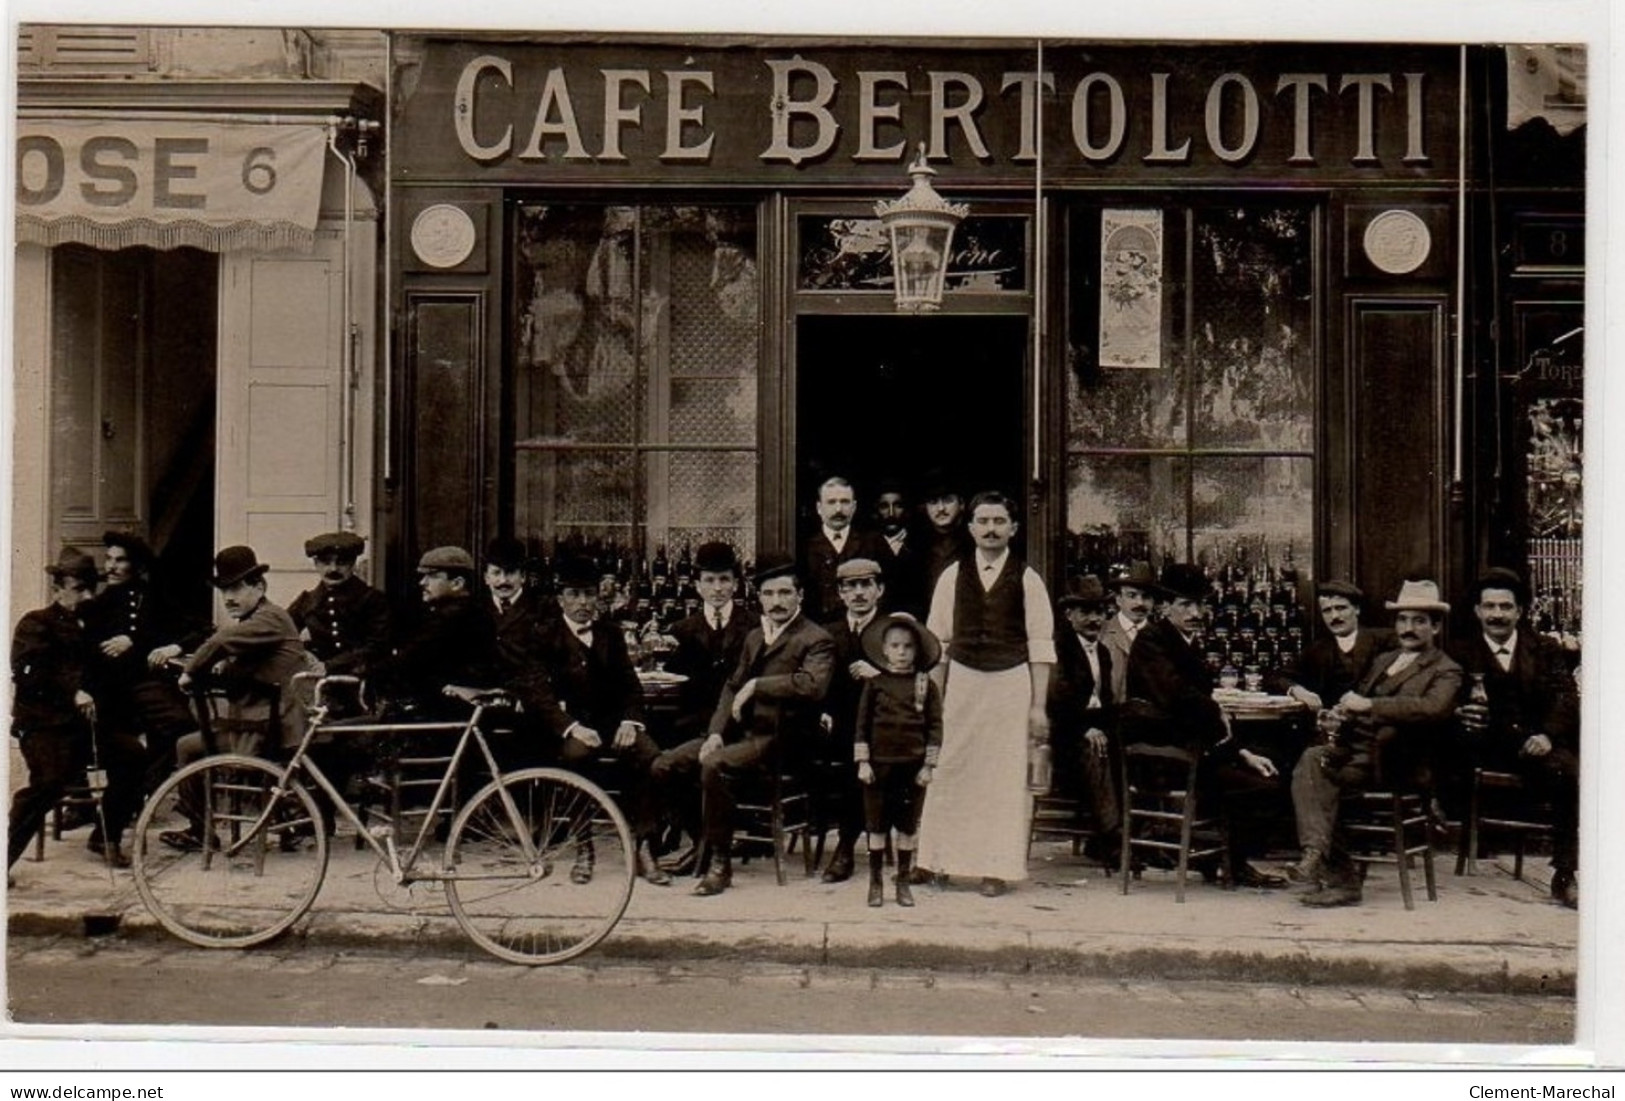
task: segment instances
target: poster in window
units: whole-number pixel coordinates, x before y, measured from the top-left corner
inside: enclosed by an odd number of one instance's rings
[[[1102,213],[1100,332],[1100,363],[1101,367],[1154,368],[1161,365],[1163,212],[1153,209],[1105,209]]]

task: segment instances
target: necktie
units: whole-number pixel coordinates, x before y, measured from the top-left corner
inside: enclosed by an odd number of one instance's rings
[[[713,632],[721,631],[723,627],[720,612],[713,610],[708,613],[710,626]]]
[[[1510,671],[1510,667],[1512,659],[1512,654],[1509,648],[1503,645],[1497,649],[1495,653],[1498,663],[1503,671]]]
[[[513,601],[509,598],[499,598],[499,611],[504,617],[511,611]]]

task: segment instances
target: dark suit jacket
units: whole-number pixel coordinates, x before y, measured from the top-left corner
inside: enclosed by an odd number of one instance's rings
[[[307,649],[322,661],[328,673],[364,676],[388,653],[390,612],[388,597],[354,575],[336,587],[321,584],[300,594],[286,610],[305,638]]]
[[[679,742],[703,736],[729,674],[736,668],[747,636],[756,623],[736,605],[725,628],[718,632],[709,627],[704,609],[675,623],[669,632],[678,645],[666,662],[666,670],[690,678],[680,687],[679,712],[672,732]]]
[[[894,552],[882,533],[876,533],[875,538],[885,589],[882,605],[885,610],[906,612],[923,622],[928,611],[930,594],[926,589],[926,554],[921,548],[923,536],[910,529],[900,550]]]
[[[613,622],[600,617],[591,626],[592,644],[590,649],[582,643],[560,614],[538,626],[532,645],[534,660],[516,690],[527,714],[534,716],[548,733],[560,738],[577,721],[597,732],[607,746],[623,721],[643,723],[642,690],[619,627]]]
[[[727,741],[736,741],[745,736],[783,737],[804,750],[816,735],[818,720],[833,675],[834,646],[829,634],[802,613],[768,646],[759,625],[748,633],[738,665],[727,680],[707,732],[720,735]],[[742,686],[753,678],[758,682],[752,698],[746,706],[742,723],[734,723],[731,713],[734,697]]]
[[[487,624],[471,596],[442,599],[422,609],[421,617],[411,632],[399,641],[382,667],[377,678],[385,695],[397,701],[410,701],[430,712],[442,712],[448,715],[466,715],[466,706],[449,704],[442,695],[446,685],[489,686],[500,683],[494,668],[493,644]]]
[[[833,644],[833,671],[822,709],[832,720],[831,734],[837,745],[833,760],[850,760],[850,749],[853,743],[857,710],[864,682],[851,676],[848,670],[852,662],[864,658],[861,643],[861,636],[852,632],[845,614],[822,625]]]
[[[75,693],[87,689],[87,669],[91,651],[77,614],[54,604],[26,613],[15,628],[11,652],[11,666],[14,691],[12,706],[13,733],[81,730],[84,724],[74,703]]]
[[[805,601],[801,613],[818,622],[842,613],[845,607],[839,596],[836,571],[840,563],[857,558],[867,558],[881,563],[883,553],[888,551],[883,538],[874,533],[857,529],[851,529],[839,554],[820,528],[806,544],[802,562],[805,572]]]
[[[1214,682],[1202,654],[1165,619],[1140,628],[1132,647],[1126,676],[1127,698],[1123,704],[1124,740],[1160,741],[1169,744],[1186,744],[1210,751],[1224,740],[1226,733],[1220,708],[1212,697]],[[1166,732],[1160,739],[1154,736],[1159,719],[1166,724]],[[1140,708],[1149,704],[1149,714]]]
[[[92,677],[100,684],[123,687],[147,680],[152,674],[147,664],[148,653],[160,646],[176,644],[185,652],[193,651],[211,632],[206,625],[187,621],[167,607],[147,581],[133,580],[124,584],[109,586],[79,607],[78,612],[92,650]],[[95,650],[101,642],[127,634],[135,645],[117,658],[107,658]]]
[[[223,683],[246,685],[250,682],[264,688],[283,688],[295,672],[310,668],[310,658],[288,613],[263,597],[252,611],[241,620],[229,620],[199,646],[186,662],[185,672],[193,676],[208,674],[218,665],[223,666],[217,676]]]
[[[1578,691],[1559,644],[1527,628],[1519,629],[1510,671],[1504,671],[1481,633],[1453,652],[1464,673],[1458,702],[1466,702],[1473,673],[1483,673],[1490,706],[1493,753],[1515,757],[1527,737],[1543,732],[1555,746],[1579,752]]]
[[[919,534],[910,538],[918,538],[923,552],[922,575],[922,597],[928,612],[937,581],[948,565],[962,558],[975,547],[964,525],[958,524],[945,534],[928,524],[922,527]]]
[[[1394,646],[1392,629],[1359,627],[1354,647],[1346,655],[1339,649],[1334,638],[1328,634],[1316,639],[1294,660],[1281,669],[1266,676],[1265,685],[1270,692],[1282,695],[1295,684],[1317,693],[1326,708],[1333,707],[1343,695],[1357,686],[1378,654]]]
[[[1109,650],[1102,642],[1097,644],[1096,651],[1101,668],[1102,680],[1098,690],[1102,706],[1099,710],[1089,708],[1089,702],[1096,689],[1094,677],[1078,635],[1063,622],[1056,631],[1057,662],[1049,680],[1047,707],[1053,724],[1082,732],[1089,728],[1107,729],[1114,700],[1112,689],[1113,658]]]
[[[492,594],[483,588],[476,599],[492,637],[492,652],[498,674],[503,680],[511,682],[523,676],[535,659],[533,651],[543,624],[560,616],[554,598],[541,596],[534,587],[526,586],[506,614],[499,612]]]

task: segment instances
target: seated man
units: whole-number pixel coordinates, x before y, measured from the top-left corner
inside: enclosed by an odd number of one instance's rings
[[[1112,663],[1111,686],[1113,698],[1121,702],[1129,697],[1127,679],[1131,649],[1138,634],[1149,625],[1158,595],[1156,579],[1149,562],[1141,560],[1132,563],[1128,571],[1108,579],[1105,586],[1114,594],[1115,614],[1110,615],[1101,632],[1101,640],[1109,652]]]
[[[670,875],[657,866],[651,848],[657,822],[650,789],[650,768],[660,751],[644,729],[641,686],[617,624],[598,615],[599,575],[591,559],[578,558],[564,561],[558,569],[560,615],[539,624],[529,650],[533,659],[514,687],[521,706],[541,743],[520,750],[522,768],[555,762],[620,792],[620,801],[635,837],[637,872],[654,885],[670,884]],[[573,876],[590,875],[591,854],[583,850]]]
[[[498,537],[487,546],[483,577],[485,592],[479,603],[488,618],[495,661],[502,680],[512,680],[521,675],[531,662],[529,650],[540,624],[556,615],[556,603],[527,583],[528,551],[523,542],[510,537]]]
[[[467,705],[447,698],[460,690],[492,686],[496,683],[492,640],[488,624],[473,601],[475,570],[473,558],[464,548],[447,546],[431,549],[422,555],[417,570],[422,600],[422,616],[380,665],[375,680],[392,718],[466,719]]]
[[[1577,907],[1579,740],[1578,694],[1559,644],[1537,632],[1519,629],[1528,594],[1520,576],[1512,570],[1497,568],[1487,571],[1473,585],[1474,611],[1482,632],[1455,652],[1466,676],[1456,713],[1462,729],[1462,769],[1478,767],[1519,774],[1534,799],[1550,804],[1553,812],[1551,897],[1569,907]],[[1481,678],[1486,700],[1479,704],[1470,700],[1471,681]]]
[[[754,578],[762,608],[761,624],[749,632],[737,667],[728,678],[704,739],[695,739],[661,755],[654,767],[655,782],[671,806],[674,793],[698,771],[703,794],[704,838],[711,855],[710,867],[694,893],[703,896],[718,895],[731,885],[731,847],[737,784],[744,776],[761,772],[782,740],[793,750],[813,743],[823,700],[828,690],[834,666],[833,644],[826,632],[801,614],[802,589],[793,559],[783,553],[767,552],[760,557]]]
[[[386,595],[356,575],[356,564],[366,540],[352,532],[340,531],[318,535],[306,541],[304,549],[322,575],[317,586],[300,594],[287,609],[309,652],[322,663],[325,673],[366,678],[374,667],[387,653],[389,641],[389,603]]]
[[[1110,601],[1097,576],[1070,577],[1066,592],[1057,603],[1065,623],[1056,632],[1057,665],[1049,684],[1047,704],[1051,720],[1050,735],[1056,790],[1085,810],[1094,831],[1088,842],[1088,855],[1115,871],[1120,850],[1121,810],[1117,792],[1118,748],[1110,733],[1113,727],[1112,657],[1100,638]]]
[[[1434,739],[1452,713],[1462,681],[1461,667],[1437,646],[1444,616],[1449,610],[1434,581],[1404,581],[1397,599],[1385,605],[1395,613],[1395,648],[1379,655],[1357,688],[1344,694],[1322,718],[1331,741],[1306,750],[1294,770],[1291,789],[1303,857],[1292,870],[1292,878],[1323,883],[1301,900],[1306,905],[1319,907],[1359,905],[1363,893],[1357,870],[1335,837],[1340,801],[1345,793],[1367,790],[1381,783],[1399,781],[1422,765]]]
[[[1130,654],[1125,709],[1147,704],[1158,721],[1140,734],[1123,729],[1123,741],[1154,739],[1158,725],[1165,731],[1160,740],[1176,739],[1202,754],[1199,782],[1202,799],[1218,799],[1228,821],[1229,854],[1236,886],[1262,888],[1285,886],[1284,878],[1253,868],[1248,859],[1262,855],[1270,821],[1285,804],[1278,771],[1270,758],[1239,743],[1232,735],[1227,717],[1213,698],[1213,677],[1193,640],[1204,615],[1203,600],[1210,590],[1208,579],[1198,566],[1173,562],[1165,567],[1155,590],[1163,602],[1164,618],[1138,630]]]

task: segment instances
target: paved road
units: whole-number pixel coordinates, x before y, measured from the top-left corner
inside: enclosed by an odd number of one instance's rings
[[[13,938],[6,974],[11,1010],[16,1023],[136,1023],[473,1029],[1048,1037],[1559,1044],[1572,1042],[1575,1007],[1566,997],[1410,995],[1398,991],[1210,982],[1169,983],[718,963],[603,964],[526,969],[475,956],[417,957],[285,947],[249,952],[209,952],[160,941]]]

